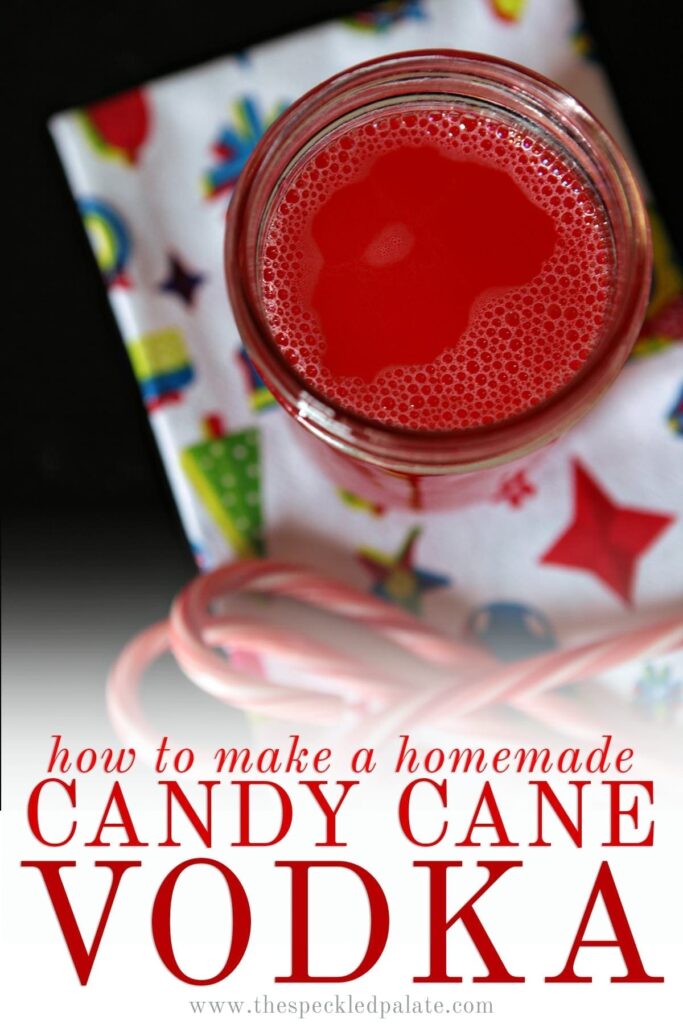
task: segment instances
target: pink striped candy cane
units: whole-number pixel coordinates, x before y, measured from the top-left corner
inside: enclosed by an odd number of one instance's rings
[[[190,582],[174,601],[169,620],[145,631],[125,648],[113,669],[108,684],[108,706],[115,727],[140,745],[149,744],[151,733],[143,718],[136,693],[146,666],[169,649],[187,675],[209,694],[238,708],[273,717],[323,725],[347,723],[365,718],[372,733],[385,735],[422,722],[460,728],[467,716],[504,703],[513,704],[540,719],[547,725],[566,731],[568,717],[574,727],[594,736],[598,724],[574,705],[570,708],[552,691],[570,682],[598,675],[634,658],[652,658],[683,647],[683,614],[616,636],[502,666],[489,655],[470,645],[453,641],[420,622],[405,611],[306,568],[268,560],[248,560],[223,566]],[[227,596],[246,593],[288,598],[334,614],[384,637],[439,672],[417,690],[347,652],[341,652],[288,627],[261,623],[242,614],[226,614],[216,608]],[[298,686],[286,685],[238,670],[225,655],[226,649],[268,656],[302,677]]]

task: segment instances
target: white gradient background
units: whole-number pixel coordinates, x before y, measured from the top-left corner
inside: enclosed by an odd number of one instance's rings
[[[94,774],[79,780],[78,836],[67,848],[43,849],[29,833],[25,809],[31,787],[43,777],[54,732],[73,748],[119,745],[107,721],[104,700],[105,675],[117,650],[140,624],[162,614],[179,583],[177,562],[142,586],[134,552],[119,561],[109,549],[106,587],[90,563],[66,576],[53,556],[40,582],[16,562],[9,569],[13,600],[6,620],[2,924],[4,948],[2,1001],[12,1021],[191,1020],[190,1000],[250,999],[265,992],[272,1000],[328,998],[336,992],[394,1000],[409,992],[414,998],[493,1000],[495,1020],[507,1022],[597,1020],[674,1022],[681,1004],[681,776],[673,730],[643,730],[649,752],[659,745],[660,759],[636,755],[630,778],[655,778],[655,847],[603,851],[607,825],[606,789],[595,782],[585,791],[585,848],[577,851],[549,814],[552,848],[531,850],[524,845],[534,838],[534,795],[525,778],[492,778],[510,836],[521,844],[514,849],[460,849],[452,845],[464,832],[483,780],[455,775],[450,783],[451,838],[432,850],[412,847],[400,832],[396,810],[398,794],[409,778],[370,776],[351,792],[338,818],[346,849],[316,849],[323,820],[310,795],[280,776],[295,802],[291,834],[275,848],[231,848],[237,829],[235,788],[225,782],[214,791],[214,847],[208,851],[189,828],[179,827],[184,846],[161,850],[152,845],[163,838],[163,801],[153,773],[141,762],[122,782],[145,849],[83,849],[101,815],[112,779]],[[287,859],[349,859],[373,872],[385,890],[392,915],[389,940],[383,956],[367,976],[347,985],[274,985],[273,978],[289,970],[289,871],[272,864]],[[226,862],[243,882],[252,908],[252,934],[245,957],[230,979],[211,987],[186,986],[169,975],[154,949],[150,924],[152,903],[161,879],[181,860],[206,856]],[[448,896],[453,911],[482,884],[486,873],[473,867],[476,859],[522,859],[525,867],[511,870],[484,896],[478,909],[510,972],[527,976],[525,985],[474,985],[468,982],[481,964],[460,924],[450,937],[450,969],[464,975],[464,985],[411,985],[412,976],[426,971],[428,956],[427,871],[411,867],[413,859],[463,859],[467,867],[454,872]],[[593,985],[544,985],[542,978],[562,969],[602,858],[609,859],[647,970],[667,977],[664,985],[610,985],[609,975],[623,973],[623,962],[616,950],[588,950],[580,953],[576,969],[596,976]],[[272,745],[278,736],[246,722],[187,682],[166,662],[145,683],[143,705],[156,728],[184,745],[210,749],[233,744]],[[206,869],[194,869],[179,885],[173,913],[177,958],[185,971],[209,977],[225,958],[230,909],[224,882]],[[76,859],[79,867],[63,874],[88,946],[110,877],[108,871],[93,871],[93,860],[141,859],[144,865],[124,875],[88,985],[80,987],[39,872],[18,867],[21,859]],[[336,874],[333,880],[314,882],[311,902],[312,970],[350,970],[365,947],[367,912],[359,881]],[[476,736],[416,734],[421,747],[474,744]],[[599,904],[588,937],[609,936],[610,930]],[[302,727],[302,736],[311,747],[335,742]],[[336,744],[336,767],[324,779],[349,778]],[[56,797],[47,800],[57,821],[69,808]],[[527,739],[562,746],[558,738],[531,733]],[[389,763],[395,741],[380,756]]]

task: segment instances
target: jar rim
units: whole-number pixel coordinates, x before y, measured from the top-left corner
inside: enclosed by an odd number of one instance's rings
[[[593,114],[560,86],[532,70],[497,57],[465,51],[442,49],[401,52],[370,60],[341,71],[304,94],[273,123],[256,146],[242,172],[229,204],[225,236],[225,270],[234,316],[247,353],[279,402],[305,427],[334,447],[365,461],[399,472],[444,473],[468,471],[516,458],[552,441],[582,417],[612,382],[628,356],[642,322],[649,293],[651,258],[649,224],[641,191],[617,143]],[[452,98],[495,97],[534,112],[539,133],[555,131],[554,142],[575,146],[594,172],[582,171],[604,202],[606,194],[612,203],[607,209],[619,263],[615,277],[618,288],[609,329],[589,360],[573,378],[543,402],[509,418],[481,426],[433,431],[386,425],[334,404],[306,383],[279,350],[259,301],[256,241],[263,213],[286,168],[313,136],[338,121],[339,110],[360,111],[381,96],[405,96],[430,93],[441,80],[471,91],[441,93]],[[307,141],[298,146],[299,136],[312,132]]]

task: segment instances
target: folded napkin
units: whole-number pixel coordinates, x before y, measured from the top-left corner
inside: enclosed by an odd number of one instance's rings
[[[606,80],[573,0],[390,0],[375,7],[151,83],[106,101],[55,116],[51,129],[96,256],[198,566],[205,569],[237,554],[262,552],[311,565],[406,606],[451,635],[468,631],[502,658],[549,649],[680,610],[683,593],[683,354],[682,277],[655,216],[656,277],[648,318],[636,351],[607,398],[528,475],[513,466],[495,501],[484,506],[437,514],[387,510],[337,489],[306,458],[284,426],[286,415],[275,403],[244,354],[227,300],[221,259],[225,212],[234,183],[264,128],[299,94],[346,66],[395,51],[443,47],[488,52],[532,67],[575,93],[614,134],[637,169]],[[619,686],[649,714],[674,715],[681,701],[683,667],[670,658],[645,670],[635,666],[620,676]]]

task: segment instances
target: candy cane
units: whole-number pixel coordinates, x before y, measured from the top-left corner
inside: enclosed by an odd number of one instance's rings
[[[195,579],[181,592],[172,609],[171,618],[179,643],[189,642],[198,625],[206,620],[207,610],[213,601],[238,591],[289,597],[370,627],[426,661],[449,667],[461,666],[480,656],[470,645],[458,644],[425,625],[403,610],[338,581],[334,581],[308,569],[264,559],[228,564]]]
[[[470,714],[491,703],[527,701],[536,694],[584,678],[599,675],[635,658],[654,658],[676,650],[683,646],[683,614],[654,624],[636,629],[628,633],[590,642],[565,651],[555,651],[500,668],[470,683],[459,691],[446,694],[439,702],[439,714],[456,715]]]
[[[569,683],[599,675],[637,658],[654,658],[683,648],[683,614],[632,631],[580,645],[566,651],[554,651],[490,670],[455,687],[442,687],[418,696],[410,706],[397,709],[390,722],[387,718],[374,728],[369,743],[377,747],[389,736],[407,728],[415,728],[423,722],[439,723],[452,729],[458,727],[464,718],[488,707],[507,703],[540,717],[546,725],[565,731],[571,723],[576,731],[593,738],[600,726],[575,705],[568,707],[555,700],[545,700],[547,692]]]
[[[209,694],[240,709],[274,717],[324,725],[366,720],[376,739],[422,722],[460,728],[468,715],[505,703],[519,707],[552,727],[565,731],[570,721],[573,728],[594,736],[597,723],[575,704],[570,708],[551,691],[572,681],[595,676],[635,658],[651,658],[683,648],[683,614],[619,635],[503,666],[476,647],[447,638],[399,608],[308,569],[268,560],[246,560],[221,567],[190,582],[173,602],[169,620],[151,627],[127,645],[113,668],[106,693],[113,725],[133,742],[148,746],[152,738],[136,696],[142,675],[150,663],[169,649],[185,673]],[[346,652],[342,652],[287,627],[259,622],[242,614],[227,614],[217,608],[228,596],[245,593],[289,598],[344,618],[386,638],[431,668],[432,677],[416,689]],[[269,656],[301,675],[298,686],[283,685],[239,670],[217,648]]]

